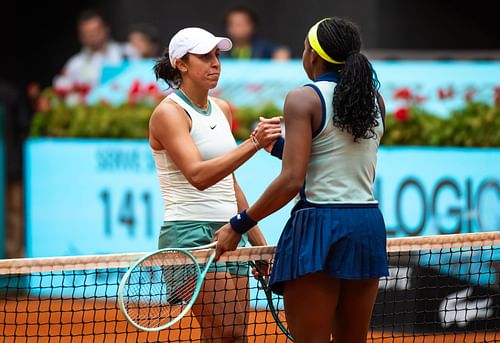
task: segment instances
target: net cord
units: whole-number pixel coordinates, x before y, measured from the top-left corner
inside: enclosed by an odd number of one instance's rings
[[[135,262],[149,253],[131,253],[73,256],[6,259],[0,260],[0,274],[22,274],[42,272],[55,272],[67,270],[88,270],[118,268],[128,268]],[[387,240],[387,252],[397,252],[467,247],[480,246],[500,246],[500,231],[489,232],[412,237],[392,238]],[[229,262],[259,260],[272,260],[274,256],[275,246],[241,247],[234,251],[227,252],[221,256],[219,262]],[[206,249],[192,252],[193,256],[201,263],[207,260],[214,249]],[[164,264],[170,264],[166,260]]]

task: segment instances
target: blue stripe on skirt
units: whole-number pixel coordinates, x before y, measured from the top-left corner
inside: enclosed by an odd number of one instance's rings
[[[282,294],[284,282],[298,278],[306,274],[320,272],[342,279],[362,279],[377,278],[389,275],[386,250],[386,235],[384,219],[378,207],[372,203],[365,206],[353,205],[309,207],[303,202],[299,202],[292,211],[292,215],[285,226],[278,243],[272,272],[270,280],[270,287],[276,294]]]

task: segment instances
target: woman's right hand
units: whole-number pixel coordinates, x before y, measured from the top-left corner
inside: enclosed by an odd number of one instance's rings
[[[257,281],[259,277],[263,277],[267,284],[270,275],[271,269],[271,265],[270,261],[264,260],[259,260],[254,262],[255,266],[256,267],[252,267],[252,274]]]
[[[258,141],[259,145],[267,151],[270,152],[273,146],[276,139],[280,137],[282,133],[281,130],[281,122],[282,118],[280,115],[279,117],[267,118],[260,117],[260,121],[259,123],[252,133],[252,136]]]

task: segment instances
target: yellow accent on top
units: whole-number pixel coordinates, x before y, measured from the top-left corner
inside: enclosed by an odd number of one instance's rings
[[[346,61],[341,62],[337,61],[332,58],[324,51],[319,42],[317,34],[317,31],[320,23],[324,21],[329,19],[330,18],[325,18],[317,23],[313,26],[311,28],[308,33],[308,40],[313,50],[323,59],[328,62],[335,64],[344,64],[345,62]]]

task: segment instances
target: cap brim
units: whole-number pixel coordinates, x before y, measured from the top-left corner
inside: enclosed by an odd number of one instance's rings
[[[219,48],[220,51],[229,51],[232,47],[232,43],[230,39],[225,37],[213,37],[213,38],[205,41],[199,44],[193,48],[189,51],[190,53],[199,54],[204,54],[208,53],[214,49],[215,47]]]

